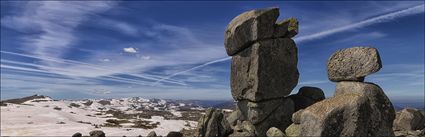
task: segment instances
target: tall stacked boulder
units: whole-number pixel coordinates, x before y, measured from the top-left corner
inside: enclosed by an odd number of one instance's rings
[[[295,42],[291,38],[298,33],[298,23],[296,19],[292,18],[276,22],[279,15],[279,8],[268,8],[266,9],[254,10],[243,13],[233,19],[229,24],[225,32],[225,47],[228,55],[232,56],[231,73],[231,92],[233,97],[237,102],[238,110],[249,124],[253,125],[256,136],[266,136],[267,129],[274,127],[283,130],[291,124],[291,116],[294,110],[294,104],[292,100],[286,97],[297,84],[299,75],[297,67],[297,48]],[[234,135],[244,135],[234,131]],[[236,127],[245,127],[240,125]]]
[[[355,47],[341,50],[333,54],[328,61],[328,76],[331,81],[337,82],[335,93],[333,97],[314,104],[294,114],[292,118],[294,123],[290,129],[296,128],[300,129],[299,136],[395,136],[392,127],[392,122],[395,117],[395,112],[392,104],[381,88],[376,84],[367,82],[363,82],[366,76],[380,70],[382,66],[379,54],[375,48],[367,47]]]

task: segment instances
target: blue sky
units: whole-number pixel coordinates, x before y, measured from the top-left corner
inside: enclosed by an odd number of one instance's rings
[[[110,98],[139,96],[149,98],[194,99],[231,99],[229,79],[230,69],[230,61],[225,51],[223,43],[225,27],[234,17],[247,10],[270,7],[281,7],[279,20],[295,16],[300,22],[300,32],[295,38],[298,48],[300,78],[299,83],[292,93],[296,93],[301,86],[314,86],[322,88],[327,96],[332,96],[336,84],[328,80],[326,70],[326,62],[332,53],[339,49],[357,46],[372,46],[379,50],[383,64],[381,71],[366,77],[366,81],[379,84],[392,100],[423,101],[424,95],[424,1],[392,2],[374,2],[370,1],[354,2],[278,2],[274,1],[238,2],[158,2],[150,1],[116,2],[111,1],[67,2],[45,1],[21,2],[15,1],[9,2],[1,1],[1,99],[19,97],[37,93],[61,99],[96,98]]]

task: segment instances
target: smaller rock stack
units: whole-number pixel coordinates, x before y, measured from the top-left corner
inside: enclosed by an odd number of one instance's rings
[[[370,74],[379,71],[382,66],[378,52],[375,48],[365,47],[355,47],[341,50],[333,54],[328,61],[328,76],[331,81],[337,82],[336,89],[334,97],[321,101],[305,109],[293,114],[292,119],[294,123],[286,131],[288,135],[311,136],[394,136],[392,128],[392,122],[395,117],[395,111],[390,101],[383,91],[378,85],[371,83],[363,82],[365,77]]]

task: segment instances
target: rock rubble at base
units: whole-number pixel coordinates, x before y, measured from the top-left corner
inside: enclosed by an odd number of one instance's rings
[[[393,123],[394,127],[393,128],[395,132],[395,136],[400,137],[416,137],[420,136],[421,137],[425,136],[425,111],[413,108],[406,108],[396,113],[396,118]]]

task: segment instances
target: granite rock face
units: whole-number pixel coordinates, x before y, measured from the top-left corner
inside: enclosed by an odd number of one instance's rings
[[[229,123],[231,127],[234,127],[237,123],[239,121],[244,121],[245,119],[245,118],[242,114],[242,113],[238,107],[236,107],[236,109],[230,114],[226,117],[227,122]]]
[[[266,136],[266,133],[269,128],[274,127],[275,127],[283,131],[292,123],[291,118],[291,116],[294,112],[293,104],[292,100],[288,99],[285,99],[285,103],[281,105],[276,109],[268,116],[262,121],[258,123],[254,124],[257,134],[257,136]]]
[[[219,110],[209,108],[204,116],[202,116],[198,122],[197,131],[198,136],[203,137],[217,136],[221,137],[224,136],[228,136],[231,132],[231,128],[227,121],[224,117],[224,114]]]
[[[392,129],[392,122],[395,117],[395,112],[393,107],[388,98],[380,87],[372,83],[352,82],[338,82],[336,88],[335,97],[323,100],[294,114],[292,119],[294,123],[300,123],[301,131],[300,136],[394,136]]]
[[[280,129],[273,127],[271,128],[266,132],[266,136],[269,137],[286,137],[286,136]]]
[[[253,10],[245,12],[239,15],[232,20],[228,25],[225,32],[225,39],[224,46],[225,44],[227,55],[231,56],[244,49],[250,46],[254,42],[258,40],[269,38],[273,37],[274,27],[275,23],[279,15],[279,8],[267,8],[265,9]]]
[[[274,37],[277,38],[291,38],[298,34],[298,20],[294,18],[290,18],[282,21],[280,21],[276,23]]]
[[[394,121],[394,129],[397,130],[418,130],[425,129],[425,115],[424,115],[420,112],[424,110],[420,110],[412,108],[406,108],[397,113],[396,119]]]
[[[288,38],[276,38],[278,39],[266,40],[255,43],[250,47],[237,54],[232,57],[231,72],[231,85],[232,95],[235,100],[247,100],[255,102],[259,101],[287,96],[297,84],[299,75],[297,67],[297,48],[293,40]]]
[[[329,59],[327,64],[328,72],[328,79],[334,82],[345,81],[357,81],[362,82],[367,75],[374,73],[378,71],[382,68],[381,60],[377,49],[369,47],[354,47],[340,50],[334,53]]]
[[[281,105],[286,105],[292,102],[288,102],[291,100],[279,99],[275,99],[273,100],[261,102],[255,103],[257,102],[252,102],[245,100],[240,101],[237,103],[239,110],[240,108],[241,113],[246,119],[250,121],[254,124],[256,124],[262,121],[266,118]]]
[[[292,115],[293,127],[302,132],[292,133],[300,136],[369,136],[394,136],[392,120],[393,121],[395,117],[394,107],[382,89],[376,84],[363,82],[365,76],[378,71],[382,67],[378,52],[375,48],[361,47],[355,47],[338,51],[332,55],[328,62],[328,76],[331,81],[337,82],[334,97],[322,100],[302,110],[298,111]]]
[[[368,105],[369,101],[366,97],[363,97],[357,93],[352,93],[336,98],[332,98],[324,100],[313,105],[301,111],[299,121],[294,121],[294,123],[300,123],[300,136],[368,136],[367,127],[367,120],[369,116],[369,113],[371,110],[370,106]]]
[[[300,125],[298,124],[291,124],[290,126],[286,128],[285,132],[288,137],[299,137],[300,133]]]
[[[294,18],[287,19],[276,23],[279,13],[279,8],[268,8],[266,9],[254,10],[243,13],[232,20],[229,24],[225,32],[225,46],[227,54],[232,57],[231,72],[231,90],[232,96],[237,102],[237,111],[231,114],[227,120],[233,128],[233,132],[230,136],[266,136],[266,132],[273,126],[283,132],[291,123],[291,117],[294,110],[294,103],[291,99],[286,97],[298,83],[299,73],[297,67],[297,48],[295,43],[291,38],[298,34],[298,21]],[[254,132],[245,129],[248,127],[252,128]],[[235,124],[239,122],[245,123],[245,125]],[[240,128],[241,126],[246,128]]]
[[[247,121],[242,121],[244,122],[239,121],[235,127],[232,134],[228,135],[231,137],[243,137],[241,136],[248,137],[252,137],[256,136],[256,131],[254,126],[251,122]]]

